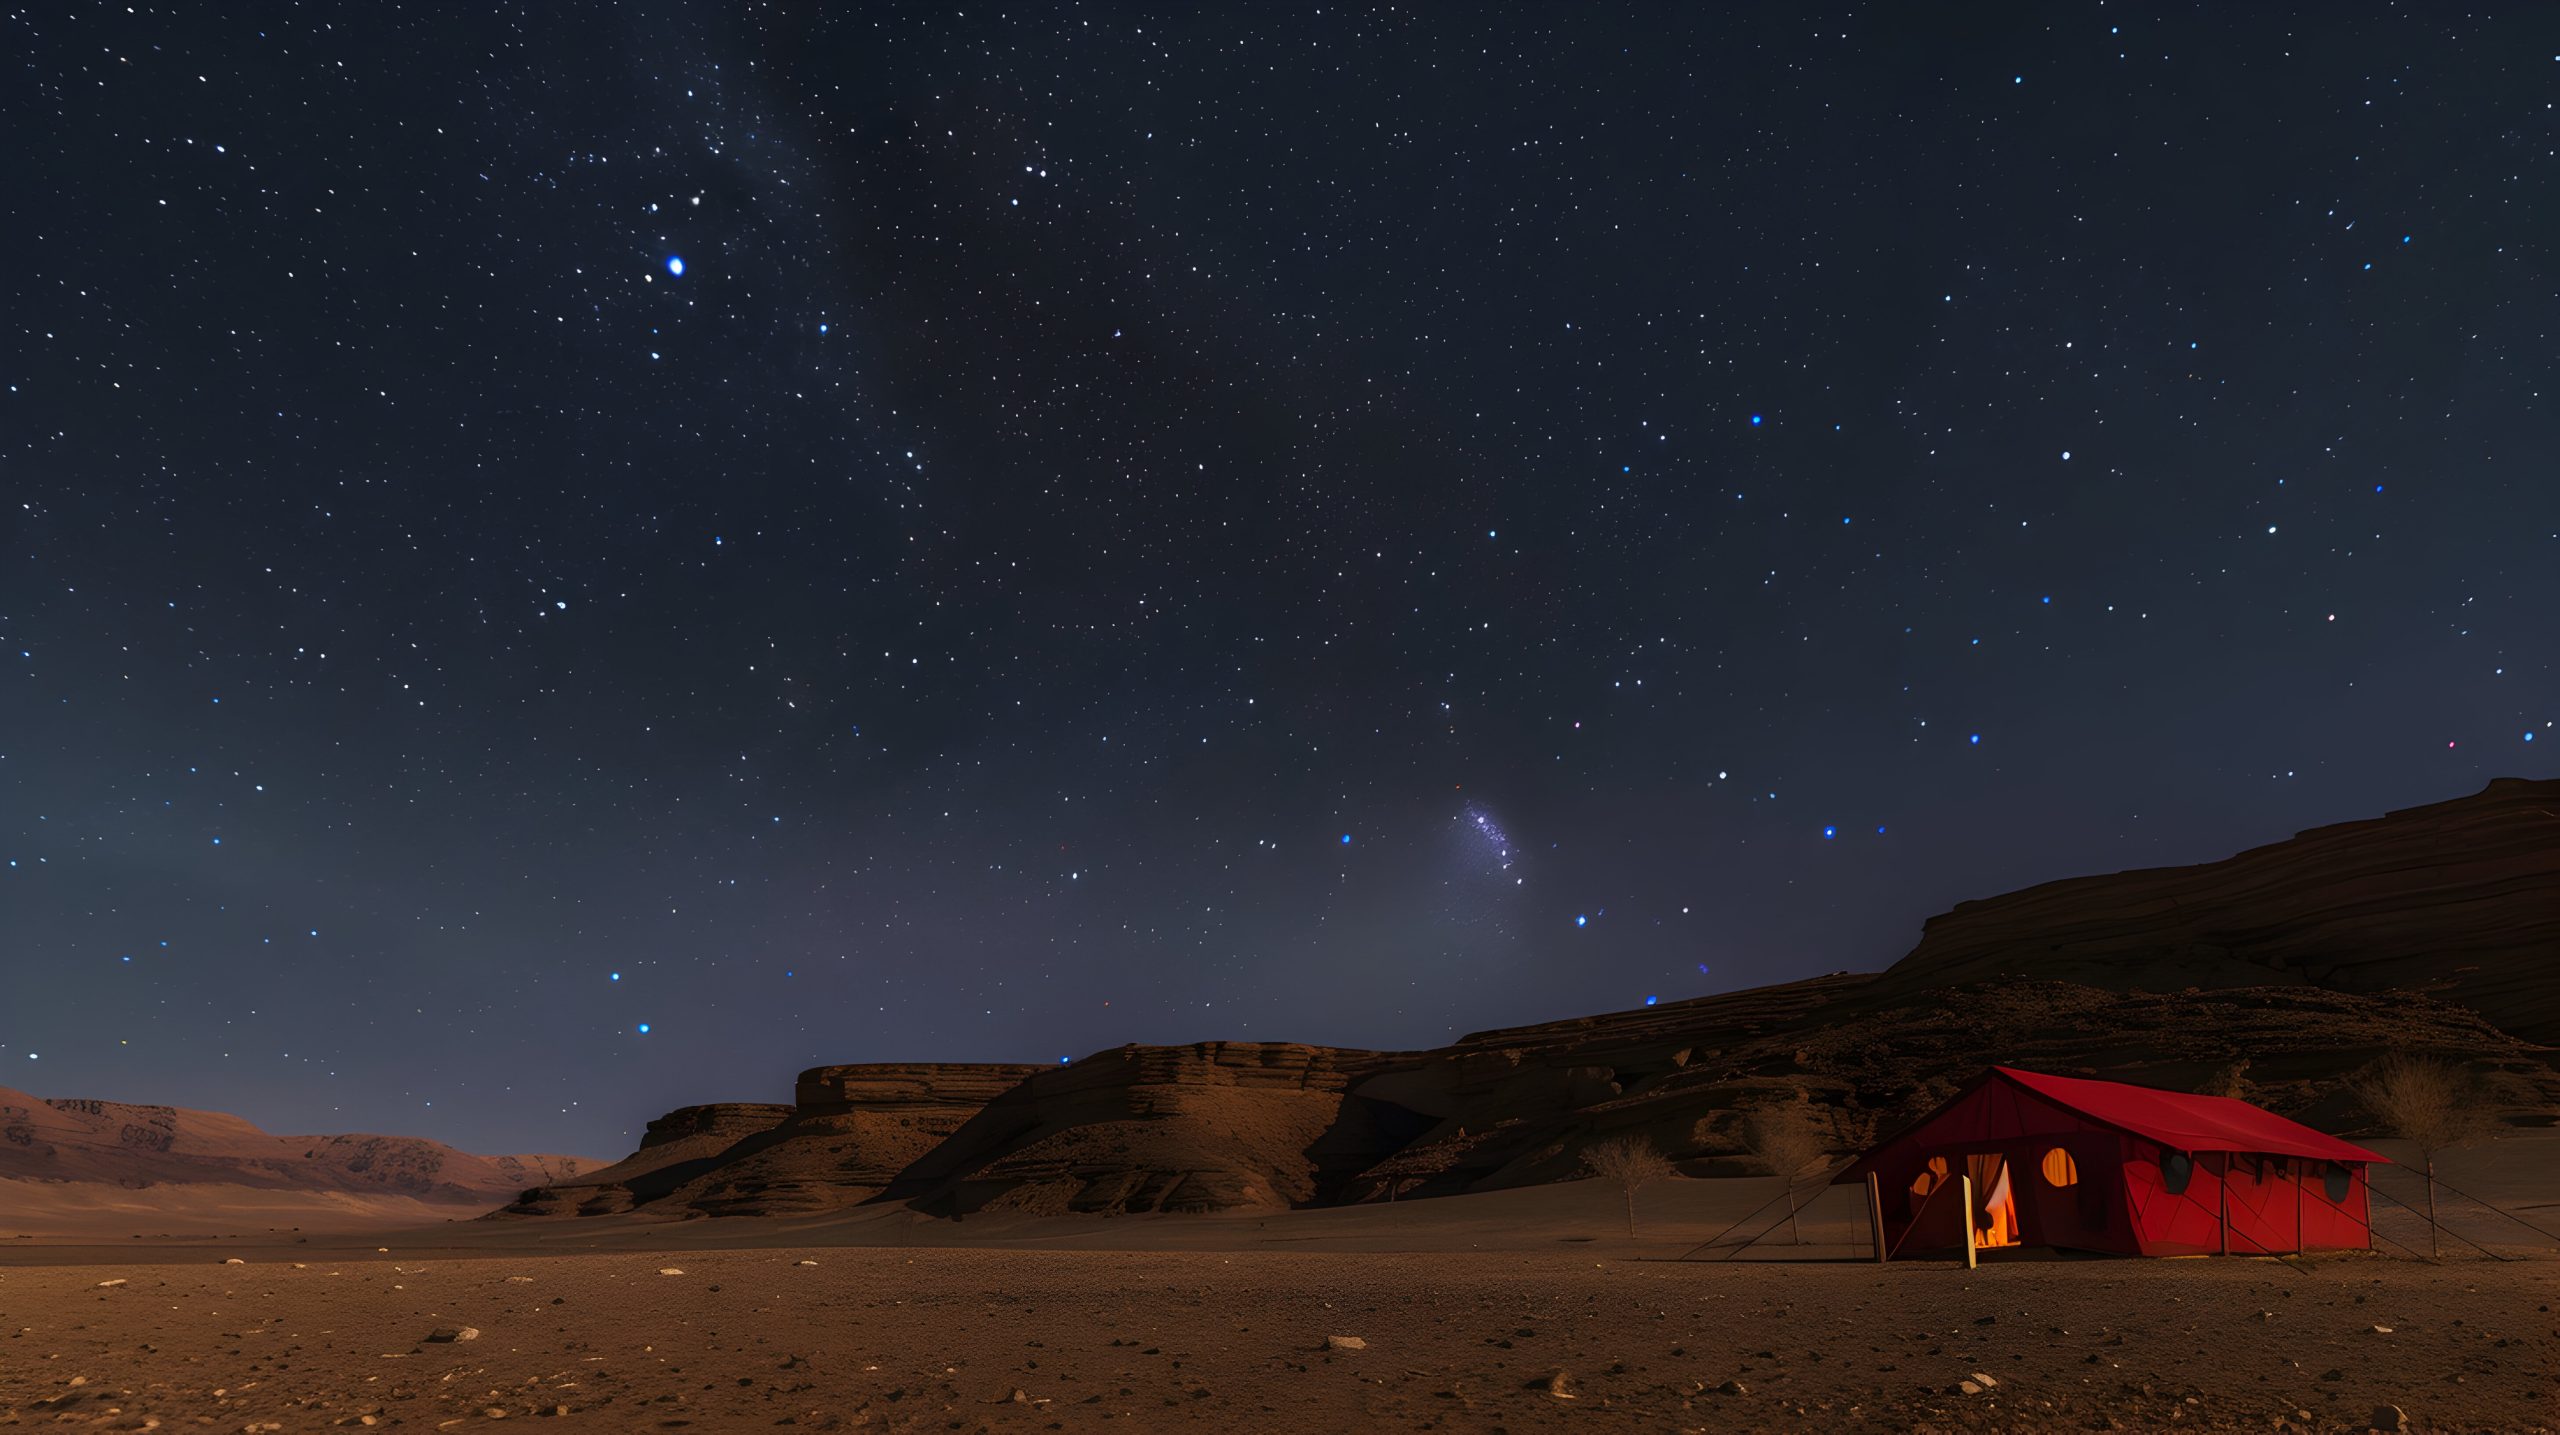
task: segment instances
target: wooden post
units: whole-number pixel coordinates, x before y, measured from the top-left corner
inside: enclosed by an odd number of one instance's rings
[[[2222,1153],[2218,1183],[2220,1228],[2220,1255],[2230,1256],[2229,1186],[2231,1158],[2228,1152]]]
[[[1961,1204],[1961,1217],[1964,1240],[1965,1262],[1969,1270],[1977,1268],[1977,1254],[1972,1185],[1969,1174],[1959,1177]]]
[[[1881,1264],[1888,1259],[1881,1200],[1879,1176],[1873,1171],[1869,1171],[1866,1182],[1868,1191],[1872,1231],[1876,1261]]]

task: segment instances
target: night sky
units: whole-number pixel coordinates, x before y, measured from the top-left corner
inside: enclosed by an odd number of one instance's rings
[[[1125,9],[827,6],[503,10],[45,5],[5,12],[8,260],[0,288],[0,1085],[233,1110],[276,1129],[417,1132],[481,1149],[621,1154],[650,1115],[698,1100],[786,1100],[793,1071],[826,1060],[1058,1060],[1120,1043],[1242,1038],[1391,1046],[1891,962],[1950,904],[2067,874],[2209,859],[2304,828],[2560,771],[2559,13],[2543,7],[1901,7],[1832,15],[1774,6]]]

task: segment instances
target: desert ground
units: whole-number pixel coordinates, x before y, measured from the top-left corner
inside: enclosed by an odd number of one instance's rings
[[[1773,1193],[1771,1182],[1674,1181],[1644,1190],[1630,1239],[1614,1192],[1589,1182],[1415,1203],[1255,1216],[931,1220],[897,1208],[802,1220],[461,1222],[376,1234],[258,1231],[221,1238],[0,1241],[0,1424],[293,1432],[339,1426],[450,1430],[527,1417],[594,1429],[974,1431],[1205,1428],[1244,1430],[2365,1430],[2377,1419],[2413,1430],[2517,1432],[2560,1428],[2560,1256],[2474,1219],[2460,1226],[2507,1260],[2454,1244],[2440,1264],[2392,1254],[2162,1261],[2051,1258],[1877,1265],[1859,1258],[1856,1205],[1832,1194],[1811,1210],[1801,1246],[1757,1247],[1734,1260],[1676,1258]],[[2466,1159],[2449,1176],[2549,1219],[2531,1197],[2558,1142],[2544,1138]],[[2422,1242],[2412,1217],[2388,1212],[2385,1236]]]

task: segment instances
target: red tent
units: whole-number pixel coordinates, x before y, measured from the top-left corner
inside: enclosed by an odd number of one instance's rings
[[[1994,1067],[1933,1113],[1861,1157],[1834,1181],[1859,1184],[1876,1175],[1885,1248],[1892,1254],[1961,1250],[1968,1218],[1978,1247],[2041,1246],[2144,1255],[2287,1253],[2320,1248],[2370,1248],[2367,1166],[2384,1157],[2243,1102]],[[1959,1176],[1971,1177],[1973,1211],[1962,1212]]]

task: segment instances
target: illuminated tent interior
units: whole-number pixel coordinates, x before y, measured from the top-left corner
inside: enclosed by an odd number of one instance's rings
[[[1835,1178],[1835,1184],[1864,1184],[1875,1175],[1881,1240],[1890,1256],[1961,1252],[1969,1223],[1977,1250],[2036,1247],[2141,1255],[2267,1254],[2370,1247],[2368,1166],[2384,1157],[2241,1101],[1994,1067],[1931,1114],[1873,1149]]]

